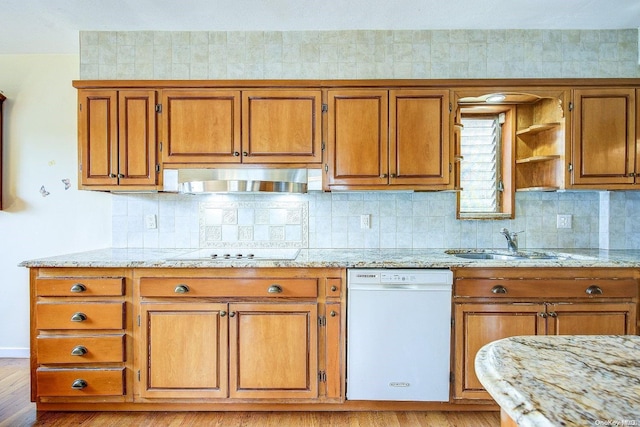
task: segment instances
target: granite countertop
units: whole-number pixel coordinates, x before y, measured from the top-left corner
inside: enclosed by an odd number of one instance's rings
[[[574,336],[540,336],[512,337],[496,341],[486,345],[478,352],[475,362],[476,373],[481,382],[503,410],[521,427],[561,426],[640,425],[640,336]]]
[[[201,257],[209,249],[146,249],[124,248],[107,248],[97,250],[22,261],[21,267],[63,267],[174,268],[283,267],[314,268],[420,268],[489,267],[640,267],[640,251],[618,250],[614,251],[557,249],[553,251],[546,249],[540,251],[547,253],[551,252],[562,255],[560,259],[526,259],[510,260],[464,259],[445,253],[445,249],[426,249],[422,250],[400,249],[301,249],[295,260],[213,260]],[[221,249],[210,249],[211,253]]]

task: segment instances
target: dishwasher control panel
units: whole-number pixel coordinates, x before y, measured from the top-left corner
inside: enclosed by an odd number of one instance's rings
[[[452,284],[453,273],[447,269],[348,269],[348,282],[354,284]]]

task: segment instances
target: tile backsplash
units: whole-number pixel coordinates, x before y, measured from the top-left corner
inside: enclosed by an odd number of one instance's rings
[[[521,248],[563,248],[640,249],[640,220],[636,219],[634,212],[640,203],[640,194],[633,192],[582,192],[516,193],[516,219],[492,221],[462,220],[455,219],[455,193],[445,192],[435,193],[376,192],[332,193],[312,192],[305,195],[234,195],[198,196],[163,193],[155,194],[113,194],[113,245],[117,247],[174,248],[244,247],[259,248],[459,248],[506,247],[505,238],[498,232],[503,226],[515,231],[524,231],[519,237]],[[556,214],[572,215],[572,229],[556,229]],[[146,215],[157,215],[157,229],[145,229]],[[360,215],[371,215],[371,228],[362,229],[360,223]]]

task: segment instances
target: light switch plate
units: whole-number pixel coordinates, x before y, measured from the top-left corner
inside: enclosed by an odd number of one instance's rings
[[[571,229],[572,227],[572,215],[566,214],[558,214],[557,217],[557,229]]]
[[[361,229],[370,229],[371,227],[371,215],[369,214],[364,214],[360,216],[360,223]]]

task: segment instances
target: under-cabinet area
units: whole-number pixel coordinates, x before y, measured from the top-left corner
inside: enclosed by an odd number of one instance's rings
[[[613,335],[638,334],[639,265],[623,267],[614,262],[592,259],[589,266],[581,266],[578,258],[565,267],[552,260],[521,261],[532,266],[503,265],[514,261],[460,260],[449,255],[405,253],[350,262],[336,250],[314,255],[304,253],[302,261],[281,262],[287,267],[268,261],[182,261],[163,258],[125,262],[115,249],[100,266],[93,252],[91,266],[75,259],[75,267],[45,260],[23,263],[30,268],[32,321],[31,327],[32,399],[40,410],[214,410],[431,410],[495,409],[494,403],[476,377],[474,363],[477,351],[488,342],[517,335]],[[450,353],[449,398],[435,401],[350,400],[348,362],[348,342],[360,339],[348,330],[347,268],[378,268],[385,263],[390,274],[434,267],[453,275],[453,291],[447,291],[446,302],[451,299],[451,321],[432,322],[451,345],[440,348],[447,361]],[[421,330],[416,325],[406,324],[404,333]],[[385,322],[376,320],[374,328],[384,328]],[[421,370],[413,357],[412,368]],[[379,316],[394,316],[382,311]]]

